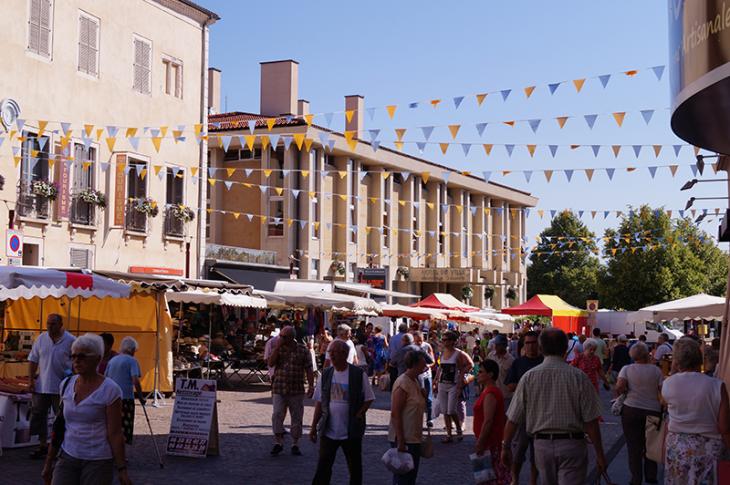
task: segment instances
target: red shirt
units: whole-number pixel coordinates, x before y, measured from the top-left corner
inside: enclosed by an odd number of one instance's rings
[[[492,394],[496,400],[496,407],[492,425],[490,431],[490,435],[485,444],[486,448],[490,448],[499,445],[501,442],[506,421],[504,406],[504,399],[501,390],[496,386],[491,386],[484,389],[475,404],[474,407],[473,432],[478,440],[484,423],[484,411],[483,407],[486,396]]]

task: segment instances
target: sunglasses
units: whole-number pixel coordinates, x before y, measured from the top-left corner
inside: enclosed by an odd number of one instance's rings
[[[91,357],[89,355],[82,353],[78,353],[76,354],[71,354],[70,357],[73,360],[84,360],[89,357]]]

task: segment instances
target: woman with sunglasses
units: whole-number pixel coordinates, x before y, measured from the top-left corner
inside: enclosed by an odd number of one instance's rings
[[[487,358],[480,366],[477,376],[477,382],[483,390],[474,406],[473,430],[476,438],[475,453],[481,456],[486,452],[490,453],[496,479],[485,483],[492,485],[505,485],[511,482],[511,473],[501,462],[501,442],[506,420],[503,394],[496,383],[500,370],[499,365],[494,361]]]
[[[125,462],[124,438],[122,431],[122,391],[114,381],[97,373],[98,365],[104,352],[103,340],[98,335],[87,334],[76,339],[71,348],[74,375],[61,382],[61,396],[65,426],[65,432],[59,451],[53,444],[49,445],[49,450],[42,476],[47,485],[111,485],[115,467],[120,485],[131,485]],[[58,454],[58,461],[53,465]]]

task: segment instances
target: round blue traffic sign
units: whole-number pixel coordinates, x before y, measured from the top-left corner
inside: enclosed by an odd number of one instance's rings
[[[9,247],[14,253],[20,250],[20,246],[21,244],[20,239],[18,235],[12,235],[9,240]]]

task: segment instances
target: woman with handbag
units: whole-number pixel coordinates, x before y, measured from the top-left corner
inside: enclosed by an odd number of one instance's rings
[[[60,423],[54,423],[54,438],[51,443],[42,475],[46,485],[111,485],[113,478],[113,472],[116,467],[120,485],[132,485],[127,473],[122,425],[122,391],[114,381],[97,373],[98,366],[104,351],[103,340],[98,335],[87,334],[76,339],[71,348],[74,375],[66,379],[61,385],[62,392],[61,399],[62,413],[57,419]],[[58,461],[54,465],[58,453]],[[63,433],[63,438],[57,435]]]
[[[673,347],[673,364],[678,371],[666,379],[662,387],[662,397],[667,405],[669,419],[665,443],[665,485],[694,485],[714,483],[713,475],[720,457],[725,447],[730,447],[730,405],[725,384],[720,380],[701,373],[703,358],[698,342],[688,338],[681,338]]]
[[[616,391],[619,396],[626,394],[621,411],[621,421],[627,446],[629,467],[631,474],[631,485],[642,485],[644,477],[648,483],[657,483],[657,463],[651,460],[645,456],[646,446],[646,438],[645,429],[648,416],[661,416],[660,392],[662,383],[662,374],[660,369],[652,364],[648,347],[641,341],[632,346],[629,352],[631,358],[636,363],[624,366],[619,370]]]
[[[475,451],[476,455],[483,455],[488,452],[491,456],[492,467],[496,478],[485,483],[492,485],[505,485],[511,482],[511,471],[501,463],[501,443],[506,419],[504,405],[504,399],[501,391],[496,383],[500,370],[499,366],[495,361],[487,359],[480,365],[476,380],[483,390],[474,406],[473,430],[476,438]]]

